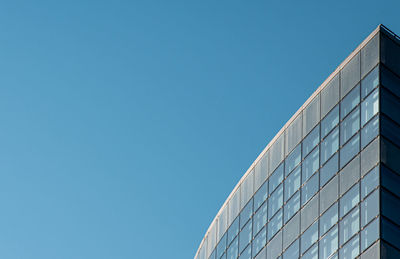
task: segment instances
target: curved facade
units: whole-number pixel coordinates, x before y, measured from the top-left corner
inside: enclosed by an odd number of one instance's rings
[[[195,255],[195,259],[223,259],[326,258],[379,258],[381,250],[385,251],[380,231],[383,227],[380,202],[381,191],[380,184],[380,167],[381,153],[385,149],[381,142],[380,129],[381,85],[382,72],[386,69],[384,64],[393,59],[383,47],[389,46],[387,42],[399,40],[388,30],[380,24],[325,81],[293,116],[267,146],[250,167],[233,190],[215,217],[205,235]],[[397,66],[400,74],[400,53],[399,60],[390,61]],[[400,158],[400,147],[396,159]],[[400,76],[398,82],[400,94]],[[400,215],[398,228],[400,233]],[[387,40],[383,40],[384,34]]]

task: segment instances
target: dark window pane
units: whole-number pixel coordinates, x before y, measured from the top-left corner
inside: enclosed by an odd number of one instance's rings
[[[380,88],[381,99],[382,101],[380,105],[381,106],[380,108],[383,113],[393,120],[398,124],[400,124],[400,99],[396,97],[392,94],[383,88]]]
[[[399,185],[400,187],[400,175],[392,171],[383,165],[381,165],[382,186],[383,186],[396,195],[400,197],[400,190]],[[375,180],[378,181],[379,181],[379,179]]]
[[[381,66],[381,81],[383,86],[388,89],[393,93],[399,97],[400,97],[400,78],[388,70],[383,66]]]
[[[381,118],[381,129],[382,133],[381,134],[391,140],[391,141],[399,146],[400,146],[400,126],[395,123],[389,119],[385,116],[382,115]]]
[[[400,199],[386,191],[387,190],[382,189],[381,193],[382,197],[381,196],[382,206],[382,215],[388,218],[398,225],[400,225]]]
[[[398,248],[400,248],[400,228],[392,223],[383,218],[381,220],[381,228],[382,226],[381,234],[383,239],[392,245]]]

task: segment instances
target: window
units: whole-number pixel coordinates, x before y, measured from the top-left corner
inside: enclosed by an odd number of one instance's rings
[[[379,211],[379,197],[378,190],[375,190],[372,194],[367,197],[361,204],[361,223],[362,227],[366,225],[367,224],[378,215]]]
[[[341,119],[342,119],[348,115],[360,102],[360,88],[358,84],[357,87],[356,87],[344,98],[343,99],[341,103]]]
[[[361,121],[363,127],[375,114],[377,114],[379,107],[379,94],[378,90],[380,89],[376,89],[373,93],[364,100],[361,105]]]
[[[238,259],[251,259],[251,247],[250,245],[243,251],[242,251]]]
[[[301,258],[302,259],[318,259],[318,244],[316,244],[312,246]]]
[[[302,205],[303,205],[314,196],[314,195],[319,189],[319,174],[317,173],[312,177],[311,177],[309,181],[302,187],[301,193],[302,197],[301,196]]]
[[[376,219],[368,225],[361,233],[361,248],[363,252],[366,248],[367,248],[379,238],[379,219]]]
[[[279,210],[279,211],[271,220],[268,224],[268,240],[270,240],[279,230],[282,226],[282,210]]]
[[[239,217],[237,217],[230,226],[227,232],[227,239],[228,245],[232,242],[239,232]]]
[[[222,254],[225,252],[226,248],[227,237],[227,233],[225,233],[219,242],[216,249],[217,249],[217,258],[221,258]]]
[[[337,105],[333,110],[329,112],[327,116],[321,121],[321,138],[324,138],[339,122],[339,105]]]
[[[330,228],[338,222],[338,204],[336,203],[326,211],[320,218],[320,234],[321,236],[327,232]]]
[[[322,188],[320,192],[320,210],[321,214],[323,212],[330,207],[333,203],[337,201],[338,197],[338,178],[340,178],[336,176],[336,177],[332,179],[329,183]]]
[[[288,175],[301,161],[301,145],[302,144],[298,145],[286,159],[285,166],[285,175]]]
[[[319,143],[320,127],[319,125],[315,127],[307,137],[305,137],[302,143],[303,157],[307,156],[307,154],[311,152],[311,150]]]
[[[301,252],[304,253],[312,244],[318,240],[318,222],[316,222],[304,232],[301,237]]]
[[[300,187],[301,168],[302,167],[299,167],[291,173],[286,179],[284,183],[285,190],[284,193],[285,197],[285,201],[287,201]]]
[[[337,173],[338,169],[338,154],[335,154],[320,170],[320,182],[321,186],[323,186]]]
[[[254,255],[258,254],[261,249],[265,246],[266,242],[266,227],[264,227],[257,235],[254,239],[252,243],[252,249],[253,255]]]
[[[281,184],[276,190],[270,197],[268,201],[268,213],[270,219],[279,209],[283,204],[283,187]]]
[[[339,99],[339,73],[322,89],[321,94],[321,118],[322,118],[338,103]]]
[[[285,214],[285,224],[300,208],[300,192],[297,192],[287,203],[284,208]]]
[[[280,183],[282,182],[283,178],[283,162],[272,174],[269,179],[269,193],[271,194]]]
[[[345,146],[344,145],[340,151],[340,166],[341,168],[345,165],[360,151],[359,138],[359,134],[356,134]]]
[[[357,207],[344,218],[340,221],[340,245],[342,245],[350,239],[353,235],[359,231],[359,208]]]
[[[348,93],[360,80],[360,53],[357,53],[343,68],[341,71],[341,95],[342,97]]]
[[[321,161],[322,165],[324,163],[338,150],[339,146],[339,131],[337,127],[336,129],[327,136],[321,143]]]
[[[319,249],[320,258],[327,258],[335,252],[338,248],[338,229],[337,225],[329,231],[321,240],[319,243],[320,245],[320,251]]]
[[[352,259],[357,257],[359,253],[359,237],[357,234],[355,237],[348,242],[345,246],[340,249],[339,253],[339,257],[341,258]]]
[[[236,259],[238,255],[238,238],[236,238],[232,243],[228,249],[227,252],[227,259]]]
[[[254,197],[254,211],[256,211],[263,203],[267,198],[268,196],[268,182],[265,182],[255,194]]]
[[[359,107],[358,107],[345,118],[342,122],[340,126],[340,142],[342,146],[345,143],[359,130],[360,126],[360,111]]]
[[[239,236],[239,246],[240,252],[249,244],[252,239],[252,221],[249,221],[243,228],[240,233]]]
[[[362,198],[364,198],[373,190],[378,186],[379,182],[379,167],[376,167],[370,171],[361,181],[361,192]]]
[[[358,204],[360,200],[359,195],[359,183],[358,183],[350,189],[340,200],[340,217],[342,217],[345,215],[353,208]]]
[[[377,66],[362,80],[361,84],[361,88],[362,98],[365,98],[373,89],[379,85],[379,66]]]
[[[247,222],[251,217],[253,212],[253,199],[251,199],[246,205],[243,209],[241,213],[240,214],[240,227],[242,228]]]
[[[256,213],[253,218],[253,235],[256,235],[261,228],[267,223],[267,207],[267,203],[264,203],[261,207]]]
[[[298,258],[299,256],[299,241],[298,239],[284,252],[283,257],[283,259],[291,259]]]
[[[311,154],[306,157],[302,164],[302,183],[306,182],[317,169],[318,171],[319,165],[319,148],[317,147]]]
[[[372,139],[373,139],[378,135],[379,127],[379,118],[377,115],[376,117],[366,124],[362,130],[361,131],[361,142],[362,148],[363,148],[370,143]]]

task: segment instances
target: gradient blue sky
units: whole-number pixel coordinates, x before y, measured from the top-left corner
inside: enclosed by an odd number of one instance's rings
[[[0,258],[15,259],[157,259],[161,258],[184,259],[193,257],[204,234],[219,208],[243,174],[266,145],[297,109],[354,48],[381,22],[400,34],[399,1],[268,1],[264,0],[198,1],[153,0],[109,1],[24,1],[0,1]]]

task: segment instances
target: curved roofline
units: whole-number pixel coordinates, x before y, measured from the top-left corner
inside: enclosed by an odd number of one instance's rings
[[[377,33],[383,28],[392,32],[380,23],[375,30],[357,47],[328,77],[317,89],[284,125],[267,145],[250,166],[233,189],[221,207],[209,226],[196,252],[195,257],[199,254],[199,252],[202,247],[205,240],[208,235],[213,224],[215,224],[217,219],[232,197],[249,173],[253,170],[255,166],[261,159],[264,155],[275,142],[284,132],[288,127],[297,117],[313,100],[324,88],[343,68]],[[218,240],[215,241],[218,242]]]

